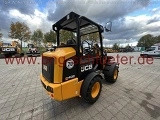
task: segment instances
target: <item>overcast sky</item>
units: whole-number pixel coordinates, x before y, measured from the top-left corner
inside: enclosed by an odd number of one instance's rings
[[[25,22],[29,27],[33,31],[39,28],[44,32],[48,32],[52,28],[52,24],[70,12],[73,11],[81,15],[86,16],[103,25],[105,23],[108,21],[113,21],[112,32],[104,33],[105,38],[104,42],[107,46],[107,44],[112,44],[116,42],[122,45],[129,43],[133,46],[136,45],[136,41],[142,36],[146,34],[151,34],[155,36],[160,34],[160,0],[0,0],[0,30],[3,34],[2,40],[5,41],[9,40],[8,35],[9,29],[11,22],[17,22],[15,21]]]

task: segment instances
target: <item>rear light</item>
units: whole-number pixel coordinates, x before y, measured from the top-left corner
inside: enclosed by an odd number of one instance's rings
[[[45,89],[49,92],[53,93],[53,88],[52,88],[49,86],[47,86],[41,81],[42,84]]]
[[[51,95],[52,99],[54,96],[52,93]]]
[[[47,91],[51,92],[52,94],[53,92],[53,88],[52,88],[49,86],[47,86]]]

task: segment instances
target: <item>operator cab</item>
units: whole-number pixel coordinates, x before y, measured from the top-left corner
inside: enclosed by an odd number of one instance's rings
[[[31,44],[26,45],[29,47],[27,48],[34,48],[34,46],[35,45]]]
[[[9,43],[2,43],[3,48],[4,47],[6,47],[13,46]]]
[[[52,26],[53,30],[56,32],[57,38],[57,47],[55,50],[55,51],[60,49],[57,48],[66,48],[66,47],[70,48],[70,47],[74,49],[75,53],[74,57],[73,55],[72,58],[76,63],[74,66],[74,70],[67,70],[67,68],[63,68],[65,69],[66,77],[69,76],[71,75],[68,74],[72,73],[77,77],[81,80],[85,78],[83,77],[86,77],[87,73],[93,70],[95,66],[95,69],[103,69],[103,58],[104,52],[102,42],[102,35],[100,35],[104,32],[104,28],[107,32],[111,30],[111,24],[109,24],[107,23],[105,27],[102,26],[94,22],[83,16],[81,16],[73,12],[71,12],[56,23]],[[89,65],[91,66],[90,69],[82,69],[86,66],[87,66]],[[67,33],[71,35],[67,38],[66,39],[64,35]],[[94,36],[96,36],[96,39],[93,40]],[[64,61],[67,62],[68,59]],[[95,59],[97,59],[96,63],[95,60]],[[65,77],[63,78],[64,80],[65,78]]]

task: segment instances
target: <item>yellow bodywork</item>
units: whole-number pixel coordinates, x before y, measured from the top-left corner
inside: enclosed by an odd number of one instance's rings
[[[50,57],[54,58],[54,83],[50,83],[44,78],[42,74],[40,76],[41,81],[47,86],[51,87],[53,89],[53,93],[50,92],[46,90],[49,96],[54,99],[60,101],[68,99],[73,97],[80,96],[80,89],[83,81],[78,81],[78,78],[74,78],[71,80],[64,82],[62,82],[63,72],[63,64],[65,60],[70,58],[76,55],[76,50],[71,47],[66,47],[64,48],[57,48],[55,51],[51,52],[50,51],[48,52],[43,53],[43,56]]]
[[[47,94],[53,99],[60,101],[64,100],[78,96],[80,96],[80,89],[83,81],[78,81],[78,78],[75,78],[71,80],[58,84],[50,83],[46,80],[45,79],[42,75],[42,73],[40,77],[40,78],[43,83],[47,86],[51,87],[53,89],[53,93],[50,92],[46,90]]]
[[[72,57],[76,55],[76,51],[71,47],[68,47],[64,48],[57,48],[56,51],[50,52],[51,51],[43,53],[43,56],[54,58],[54,83],[60,83],[62,82],[63,68],[63,64],[65,60]]]

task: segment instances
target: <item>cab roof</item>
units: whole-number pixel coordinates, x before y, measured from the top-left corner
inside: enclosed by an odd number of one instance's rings
[[[103,26],[102,26],[91,20],[86,17],[78,15],[77,13],[71,12],[65,16],[54,24],[53,23],[52,29],[56,31],[58,29],[62,29],[74,32],[78,31],[77,30],[77,25],[76,21],[80,20],[78,21],[80,21],[80,25],[79,26],[81,35],[84,34],[92,33],[100,31],[101,32],[103,32]]]

